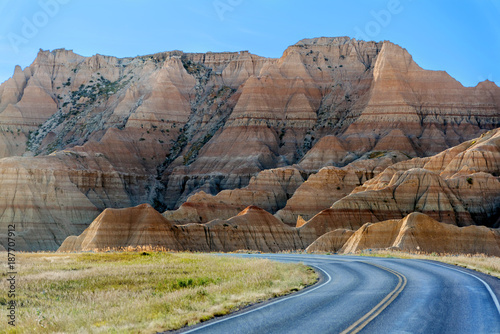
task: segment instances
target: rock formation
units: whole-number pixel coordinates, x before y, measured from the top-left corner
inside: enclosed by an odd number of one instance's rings
[[[350,237],[340,250],[341,253],[351,253],[368,249],[394,249],[408,251],[420,251],[426,253],[479,254],[486,254],[492,256],[500,256],[500,233],[496,230],[481,226],[458,227],[448,224],[443,224],[421,213],[413,213],[400,220],[390,220],[373,224],[369,223],[365,224]],[[334,251],[338,248],[339,230],[324,235],[317,240],[307,248],[307,252],[322,251]]]
[[[382,172],[387,167],[399,161],[406,160],[407,156],[398,152],[375,151],[367,154],[357,160],[342,168],[335,167],[331,166],[322,168],[318,173],[312,175],[297,189],[293,195],[287,202],[285,207],[276,213],[276,216],[286,223],[291,225],[295,225],[299,216],[306,220],[310,219],[319,212],[330,207],[335,202],[348,195],[358,186]]]
[[[439,175],[430,171],[418,167],[404,172],[397,172],[387,186],[378,190],[370,190],[351,194],[334,203],[331,208],[322,211],[312,218],[304,227],[309,225],[320,231],[328,232],[340,228],[357,229],[366,223],[374,223],[390,219],[400,219],[413,212],[422,212],[445,223],[461,226],[470,225],[474,223],[470,214],[455,193]]]
[[[27,157],[5,158],[0,160],[0,226],[7,228],[8,224],[15,224],[17,249],[34,251],[42,249],[56,249],[69,234],[81,233],[88,225],[88,221],[94,219],[104,208],[131,204],[132,189],[125,189],[124,180],[135,176],[122,174],[113,169],[104,158],[79,155],[73,152],[59,152],[50,156],[34,158]]]
[[[247,206],[257,206],[272,213],[285,206],[288,200],[303,182],[303,178],[297,169],[288,167],[289,168],[281,168],[265,170],[261,172],[250,180],[249,185],[240,189],[228,190],[224,190],[213,196],[200,192],[192,196],[178,209],[174,211],[166,211],[163,215],[168,219],[176,224],[197,223],[205,223],[215,219],[227,219],[236,215]]]
[[[500,145],[500,128],[486,132],[479,138],[465,142],[431,157],[423,158],[416,158],[391,165],[381,173],[353,190],[351,194],[341,199],[312,218],[306,225],[310,224],[319,230],[329,231],[339,228],[357,229],[366,222],[374,223],[391,219],[400,219],[412,212],[421,212],[441,222],[462,226],[474,224],[492,227],[499,227],[498,222],[500,215],[500,183],[499,179]]]
[[[246,51],[202,54],[174,51],[130,58],[102,56],[82,57],[68,50],[40,51],[34,62],[24,70],[17,66],[12,77],[0,86],[0,159],[0,170],[4,187],[0,194],[4,212],[0,221],[0,235],[5,233],[8,223],[16,222],[26,246],[18,250],[53,249],[68,235],[80,233],[102,209],[111,207],[120,208],[148,202],[160,211],[177,209],[190,198],[185,207],[169,216],[178,222],[206,222],[221,212],[226,219],[248,205],[262,205],[271,213],[286,208],[279,216],[292,225],[299,215],[309,216],[326,204],[330,195],[332,203],[352,187],[350,181],[340,188],[346,191],[338,194],[336,187],[317,204],[301,207],[296,199],[285,205],[303,179],[325,167],[343,167],[376,152],[394,152],[420,158],[422,163],[431,156],[500,126],[500,88],[488,81],[473,87],[464,87],[444,72],[422,70],[405,50],[389,42],[363,42],[346,37],[303,39],[286,49],[279,59],[259,57]],[[446,195],[444,207],[456,203],[446,187],[460,186],[460,180],[451,181],[454,174],[467,175],[482,172],[498,177],[490,166],[497,157],[495,139],[490,140],[490,148],[479,139],[466,154],[456,156],[450,150],[444,158],[455,160],[439,173],[446,183],[430,178],[443,190],[431,190],[432,196]],[[497,205],[477,210],[478,198],[464,201],[458,197],[473,193],[469,190],[453,195],[474,209],[458,206],[445,212],[458,224],[500,219]],[[89,208],[84,212],[79,209],[61,209],[62,197],[55,196],[60,184],[72,192],[66,205]],[[331,223],[308,228],[317,231],[325,231],[340,224]],[[294,168],[291,181],[266,170],[283,171],[283,176]],[[365,179],[383,174],[368,165]],[[18,197],[36,188],[36,201]],[[475,187],[484,187],[487,177],[478,175]],[[40,184],[39,176],[49,171],[50,182]],[[497,198],[496,188],[488,186],[490,198]],[[361,226],[365,221],[352,221],[347,227]],[[357,207],[342,201],[345,211]],[[412,208],[403,208],[397,218]]]
[[[349,163],[356,159],[356,155],[348,152],[344,147],[343,143],[336,136],[328,135],[323,137],[307,152],[299,163],[300,167],[306,171],[309,172],[319,171],[322,167],[342,165]]]
[[[412,168],[422,168],[439,175],[457,196],[470,214],[475,224],[498,227],[496,222],[500,216],[500,182],[498,177],[500,173],[500,128],[483,134],[478,138],[465,142],[431,157],[422,159],[418,158],[394,164],[375,177],[354,190],[353,193],[361,193],[369,191],[376,191],[386,187],[401,173]]]
[[[81,235],[67,237],[58,251],[85,251],[144,246],[161,247],[172,250],[215,251],[257,250],[267,252],[303,249],[307,246],[307,252],[332,252],[351,253],[367,249],[392,249],[423,252],[483,254],[500,256],[500,233],[496,230],[481,226],[458,227],[448,224],[440,223],[424,214],[412,213],[401,220],[389,220],[377,223],[367,223],[355,231],[344,229],[336,229],[318,237],[310,228],[293,228],[285,225],[266,211],[251,205],[236,216],[226,220],[215,220],[207,224],[174,225],[149,205],[144,205],[123,209],[105,209]]]
[[[149,205],[145,204],[133,208],[119,209],[105,209],[80,236],[69,236],[60,247],[58,251],[84,251],[100,249],[144,246],[161,247],[172,250],[213,251],[257,250],[267,252],[275,252],[285,250],[303,249],[313,241],[316,237],[287,226],[269,213],[257,207],[250,206],[233,218],[226,220],[215,220],[207,224],[174,225]]]
[[[319,252],[333,252],[335,253],[341,250],[342,248],[355,232],[351,230],[345,229],[338,229],[328,232],[321,236],[317,239],[310,245],[306,248],[306,252],[310,253]]]

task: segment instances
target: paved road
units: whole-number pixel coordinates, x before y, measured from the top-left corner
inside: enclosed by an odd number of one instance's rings
[[[241,312],[185,329],[183,333],[400,333],[500,333],[500,306],[497,298],[490,285],[476,275],[455,268],[426,261],[361,257],[314,255],[263,254],[243,256],[262,257],[285,262],[301,262],[313,266],[323,274],[322,282],[301,292],[241,311]]]

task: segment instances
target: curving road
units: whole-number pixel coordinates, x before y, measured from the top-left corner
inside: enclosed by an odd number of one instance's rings
[[[498,280],[487,276],[428,261],[345,256],[270,254],[257,255],[241,255],[247,257],[261,257],[286,262],[302,262],[316,268],[323,276],[319,283],[298,293],[245,309],[240,312],[184,329],[178,332],[189,333],[404,333],[500,333],[500,306],[496,295],[493,290],[497,288]]]

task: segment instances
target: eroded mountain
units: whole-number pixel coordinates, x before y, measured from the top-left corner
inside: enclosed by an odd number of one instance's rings
[[[5,233],[8,224],[15,223],[18,227],[21,247],[27,250],[56,249],[68,235],[80,234],[103,209],[126,207],[148,202],[160,211],[177,209],[191,196],[203,190],[209,197],[224,191],[252,186],[251,179],[263,171],[278,170],[260,178],[262,182],[279,182],[290,168],[293,179],[276,190],[258,190],[267,194],[257,203],[238,203],[228,211],[232,215],[248,205],[268,205],[268,211],[292,224],[300,213],[295,202],[287,203],[301,184],[323,167],[339,168],[388,152],[395,152],[394,162],[417,157],[424,158],[460,144],[500,125],[500,88],[487,81],[472,87],[464,87],[445,72],[424,70],[417,65],[406,50],[389,42],[366,42],[342,37],[305,39],[290,47],[277,59],[260,57],[247,52],[193,54],[174,51],[130,58],[118,58],[99,55],[85,58],[67,50],[40,51],[33,64],[23,70],[17,66],[13,76],[0,86],[0,183],[0,234]],[[381,172],[371,170],[338,191],[339,198]],[[458,221],[467,224],[492,214],[463,209],[471,215]],[[308,219],[316,209],[331,205],[326,198],[302,214]],[[198,217],[197,223],[214,217]],[[252,195],[235,192],[244,199]],[[329,190],[336,194],[337,186]]]

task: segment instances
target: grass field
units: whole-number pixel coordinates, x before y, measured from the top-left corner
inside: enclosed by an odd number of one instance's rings
[[[478,271],[500,278],[500,258],[498,257],[482,255],[465,255],[443,254],[431,253],[433,254],[413,253],[397,251],[378,251],[361,252],[354,255],[385,257],[391,257],[413,259],[419,259],[432,260],[450,264]]]
[[[106,253],[17,253],[18,275],[16,286],[17,309],[15,330],[6,324],[7,312],[6,308],[8,284],[3,269],[0,296],[0,333],[152,333],[163,330],[175,329],[229,313],[248,304],[296,291],[317,281],[317,274],[311,269],[303,265],[279,263],[261,259],[246,259],[205,254],[153,252],[112,252]]]

